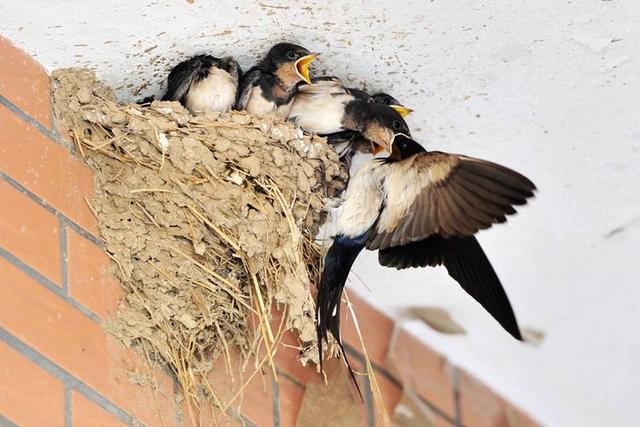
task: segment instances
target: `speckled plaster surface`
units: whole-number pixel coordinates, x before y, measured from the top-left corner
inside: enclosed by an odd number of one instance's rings
[[[589,1],[405,1],[400,3],[372,1],[273,1],[253,2],[219,1],[79,1],[5,0],[0,3],[0,32],[40,60],[49,69],[75,65],[91,67],[126,100],[157,92],[167,69],[184,57],[199,52],[235,55],[246,68],[274,41],[295,40],[322,55],[318,67],[372,89],[386,89],[417,111],[408,119],[417,137],[429,147],[488,158],[508,165],[530,176],[540,187],[539,197],[506,225],[480,234],[480,239],[505,284],[521,323],[546,331],[546,338],[538,348],[514,342],[440,270],[394,272],[377,266],[374,253],[362,257],[353,268],[366,287],[352,274],[351,288],[398,318],[403,309],[418,302],[445,307],[470,333],[465,336],[443,336],[414,321],[405,325],[434,347],[494,387],[549,426],[629,426],[637,424],[636,396],[640,383],[636,362],[640,356],[640,335],[637,330],[640,301],[640,198],[638,165],[640,161],[640,3],[634,0]]]

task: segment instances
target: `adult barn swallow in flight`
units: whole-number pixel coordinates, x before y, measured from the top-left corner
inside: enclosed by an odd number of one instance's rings
[[[197,114],[217,111],[222,112],[230,110],[235,103],[238,85],[242,72],[238,63],[230,57],[220,59],[209,55],[198,55],[180,63],[172,69],[168,77],[166,94],[162,97],[162,101],[178,101],[193,114]]]
[[[236,105],[237,110],[245,110],[250,113],[260,115],[266,115],[274,112],[284,120],[288,115],[292,100],[301,82],[310,83],[309,68],[312,61],[316,58],[317,54],[313,54],[303,47],[288,43],[281,43],[272,47],[260,64],[250,69],[242,79]]]
[[[419,144],[406,135],[396,134],[388,150],[392,154],[387,158],[373,160],[364,165],[351,179],[337,221],[337,235],[325,258],[324,268],[318,290],[316,319],[320,361],[322,361],[322,340],[327,341],[329,331],[338,342],[346,361],[340,335],[340,302],[343,289],[353,263],[363,248],[378,250],[378,258],[381,265],[398,269],[444,265],[451,277],[480,304],[517,340],[523,339],[508,298],[496,274],[474,235],[478,231],[506,221],[506,216],[516,212],[513,206],[525,204],[536,188],[530,180],[515,171],[494,163],[461,155],[427,151]]]

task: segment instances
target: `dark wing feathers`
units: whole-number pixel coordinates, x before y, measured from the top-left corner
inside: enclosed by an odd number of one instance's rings
[[[262,75],[262,71],[257,67],[254,67],[249,70],[242,77],[239,87],[236,105],[236,110],[244,110],[247,106],[254,88],[256,86],[260,83],[260,79]]]
[[[359,137],[360,137],[360,133],[356,131],[348,130],[338,132],[324,135],[321,135],[327,138],[327,143],[333,146],[344,144],[349,144],[349,148],[351,148],[351,144]]]
[[[341,236],[337,236],[325,257],[325,262],[320,283],[318,287],[316,317],[316,324],[318,344],[320,370],[323,370],[323,341],[328,342],[328,333],[331,333],[340,347],[341,353],[360,396],[362,398],[361,392],[345,351],[340,333],[340,309],[342,293],[351,268],[358,255],[364,247],[364,237],[357,239],[352,239]]]
[[[463,289],[485,308],[515,339],[523,340],[510,302],[494,270],[476,238],[472,237],[454,238],[449,242],[444,260],[444,264],[451,276],[461,285]]]
[[[444,250],[444,239],[438,234],[421,241],[414,242],[401,246],[392,247],[378,251],[378,255],[379,263],[383,266],[396,268],[397,270],[409,268],[426,267],[426,266],[435,267],[443,264]]]
[[[398,269],[432,266],[433,267],[444,264],[450,276],[458,282],[464,290],[486,309],[509,333],[517,339],[522,339],[515,316],[508,298],[491,264],[474,236],[458,236],[446,238],[436,234],[426,239],[401,246],[384,249],[379,251],[379,261],[381,265]]]
[[[463,159],[464,169],[477,176],[483,176],[499,184],[505,184],[529,197],[533,195],[532,190],[535,190],[535,185],[529,179],[517,172],[496,163],[465,157]]]
[[[517,213],[513,206],[525,204],[527,198],[532,196],[536,186],[524,176],[503,166],[483,160],[437,152],[425,152],[404,160],[389,164],[389,172],[385,181],[385,210],[381,215],[373,235],[367,245],[368,249],[383,249],[424,239],[436,233],[445,236],[469,236],[496,223],[506,222],[506,216]],[[399,191],[401,187],[396,181],[411,182],[413,186],[405,191]],[[406,197],[413,197],[413,201],[406,202]]]
[[[205,78],[209,75],[209,69],[218,62],[217,58],[207,55],[199,55],[180,63],[172,69],[168,77],[167,86],[167,90],[162,99],[164,101],[175,101],[184,102],[184,98],[187,94],[192,84],[197,82]]]

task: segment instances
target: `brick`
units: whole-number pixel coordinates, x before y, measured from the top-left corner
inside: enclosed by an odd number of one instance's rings
[[[97,222],[87,205],[85,199],[92,200],[94,193],[92,172],[80,159],[76,158],[62,147],[47,138],[33,127],[16,116],[4,106],[0,106],[0,122],[3,126],[0,135],[0,170],[19,182],[24,186],[93,234],[97,236]]]
[[[310,362],[305,366],[302,365],[298,359],[300,344],[294,332],[288,331],[283,334],[282,339],[275,356],[275,362],[279,370],[283,371],[298,381],[302,384],[306,384],[311,378],[320,374],[316,371],[316,365]]]
[[[389,355],[386,365],[391,373],[395,376],[407,387],[411,387],[424,399],[451,417],[455,417],[455,408],[451,368],[447,361],[444,357],[420,342],[414,337],[402,329],[398,334],[396,343]]]
[[[320,376],[309,379],[297,418],[297,427],[305,427],[309,426],[320,427],[349,426],[362,426],[367,425],[366,407],[355,392],[352,381],[342,361],[337,359],[329,359],[324,365],[327,381],[326,386]],[[355,370],[360,370],[360,366],[354,366]],[[358,365],[357,361],[353,360],[353,365]],[[366,392],[363,387],[361,382],[361,389]]]
[[[62,274],[58,219],[53,215],[6,182],[0,181],[0,241],[0,245],[15,256],[36,270],[60,287],[62,283]]]
[[[123,294],[120,284],[114,275],[112,262],[103,250],[74,231],[67,227],[68,275],[68,289],[69,295],[99,316],[103,318],[111,311],[117,308],[119,301]]]
[[[263,374],[257,373],[253,380],[240,392],[243,382],[253,373],[253,365],[251,361],[247,364],[246,370],[242,372],[242,361],[238,350],[231,348],[231,367],[228,369],[225,357],[222,353],[217,359],[207,377],[207,381],[214,393],[218,402],[227,410],[223,414],[217,406],[214,401],[200,400],[189,409],[186,399],[181,402],[181,417],[184,425],[203,426],[246,427],[238,414],[254,424],[268,426],[273,425],[273,409],[270,376],[263,378]],[[261,422],[256,421],[253,417],[260,418]]]
[[[282,331],[281,338],[278,344],[276,353],[274,357],[274,361],[279,371],[283,372],[290,376],[300,383],[305,384],[311,376],[318,375],[316,365],[312,363],[303,366],[298,359],[301,347],[301,343],[297,334],[291,331]],[[282,312],[277,308],[277,304],[273,303],[270,310],[272,318],[270,324],[274,335],[277,335],[280,330],[282,321]],[[251,327],[257,330],[259,321],[257,316],[251,313]]]
[[[7,39],[0,37],[0,95],[4,96],[30,116],[48,128],[52,128],[51,101],[49,87],[49,79],[44,68],[33,60],[25,53],[11,44]]]
[[[247,427],[240,418],[231,412],[223,414],[220,412],[213,402],[202,401],[198,402],[198,407],[193,407],[193,414],[191,413],[186,401],[184,399],[181,403],[181,413],[182,423],[176,425],[200,427],[210,426],[231,427]]]
[[[223,356],[221,355],[216,362],[214,368],[208,375],[208,380],[219,399],[233,410],[242,414],[258,425],[267,427],[274,425],[272,381],[271,368],[266,364],[257,373],[253,358],[243,364],[238,351],[231,349],[231,366],[227,367]],[[232,376],[228,373],[230,369]]]
[[[433,426],[431,427],[456,427],[456,426],[455,422],[450,421],[443,417],[432,411],[433,418],[432,420]],[[468,427],[474,427],[472,426],[465,426]]]
[[[71,411],[72,417],[72,425],[80,427],[85,426],[116,427],[127,425],[122,422],[116,417],[75,391],[72,391],[72,407]]]
[[[440,427],[453,427],[456,425],[454,421],[449,421],[433,411],[429,406],[425,404],[415,392],[407,388],[403,393],[400,400],[396,406],[395,412],[392,415],[393,425],[402,426],[411,426]]]
[[[279,404],[281,427],[294,427],[296,423],[297,417],[302,401],[304,394],[304,388],[286,378],[280,376],[278,384],[279,388]]]
[[[394,326],[393,321],[387,316],[372,306],[353,292],[349,292],[348,295],[350,300],[353,305],[368,356],[372,362],[380,365],[384,363],[389,349],[389,343]],[[341,311],[341,331],[344,341],[350,344],[361,353],[363,353],[360,340],[356,331],[355,324],[345,303],[342,304]]]
[[[456,424],[447,420],[434,412],[433,413],[433,417],[434,415],[433,422],[433,426],[431,427],[456,427]],[[467,426],[470,427],[474,427],[472,426]]]
[[[391,421],[393,419],[394,411],[402,396],[402,391],[400,387],[381,372],[375,371],[374,372],[376,380],[380,389],[381,397],[388,416]],[[374,408],[376,415],[376,425],[384,425],[382,415],[375,405],[375,394],[374,396]]]
[[[462,423],[467,427],[539,427],[540,425],[519,409],[509,403],[504,399],[496,394],[479,380],[463,370],[459,369],[460,414]]]
[[[99,325],[36,282],[4,259],[0,259],[0,271],[4,272],[0,278],[0,324],[10,333],[104,396],[122,409],[149,425],[161,425],[173,422],[175,407],[173,396],[173,383],[170,377],[159,370],[149,367],[131,350],[125,348],[112,337],[107,335]],[[158,384],[155,391],[149,386],[140,386],[129,382],[129,373],[137,372],[152,374]]]
[[[57,379],[51,376],[41,368],[4,343],[0,342],[0,401],[0,413],[14,423],[23,426],[64,426],[64,385]]]

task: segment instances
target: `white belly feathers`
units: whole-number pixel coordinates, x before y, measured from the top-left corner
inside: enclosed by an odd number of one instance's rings
[[[237,86],[232,77],[229,73],[214,66],[212,66],[208,77],[192,85],[186,97],[186,107],[194,114],[215,111],[223,112],[230,110],[235,102]]]
[[[377,161],[370,161],[363,165],[354,176],[352,176],[345,194],[345,201],[339,209],[337,215],[337,233],[348,237],[353,238],[361,235],[371,228],[378,218],[384,199],[384,195],[382,185],[382,180],[386,171],[387,164]]]
[[[251,91],[250,97],[244,110],[249,113],[262,116],[269,115],[274,115],[282,119],[287,119],[292,103],[292,101],[284,105],[278,106],[273,102],[268,100],[263,96],[263,92],[260,86],[256,86]]]
[[[354,98],[350,95],[346,94],[318,93],[310,93],[300,92],[295,98],[288,118],[293,121],[300,127],[309,132],[321,134],[328,134],[343,131],[342,122],[344,112],[344,105]]]

